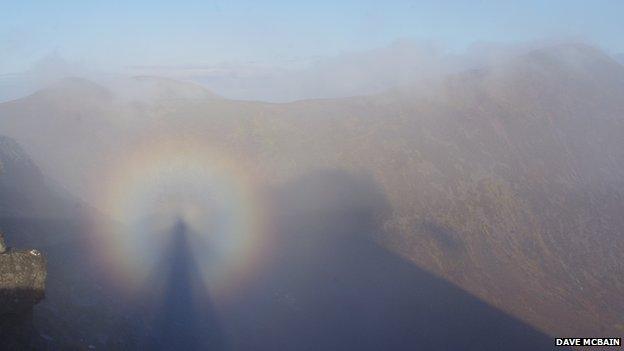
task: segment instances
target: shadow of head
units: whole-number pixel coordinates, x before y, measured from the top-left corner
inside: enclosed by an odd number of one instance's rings
[[[331,235],[331,239],[348,238],[355,235],[366,236],[375,232],[384,219],[390,212],[390,206],[383,192],[369,175],[357,175],[341,170],[328,169],[312,172],[287,183],[278,190],[277,199],[277,209],[278,223],[294,227],[290,234],[301,232],[300,229],[306,229],[315,233],[306,233],[318,237]]]
[[[552,348],[552,340],[533,328],[476,298],[463,290],[399,257],[372,240],[382,221],[390,215],[390,206],[383,193],[369,177],[332,170],[325,170],[305,175],[279,188],[277,196],[276,233],[278,239],[272,256],[273,262],[257,282],[257,286],[248,287],[237,303],[230,306],[226,324],[242,329],[232,333],[247,335],[246,339],[233,339],[240,349],[270,350],[275,349],[408,350],[548,350]],[[441,245],[454,246],[455,235],[432,223],[425,223],[423,228],[440,237]]]

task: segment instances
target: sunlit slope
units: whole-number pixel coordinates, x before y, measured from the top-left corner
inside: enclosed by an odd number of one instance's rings
[[[383,215],[383,231],[377,234],[380,241],[415,264],[458,285],[494,305],[550,333],[560,335],[618,334],[624,329],[624,264],[620,256],[624,246],[624,137],[624,67],[594,48],[578,45],[565,45],[538,50],[477,70],[451,76],[426,91],[401,90],[370,97],[300,101],[283,105],[213,98],[123,98],[115,91],[82,80],[67,81],[32,96],[0,105],[1,132],[19,140],[44,171],[87,202],[101,172],[123,152],[151,140],[199,139],[247,161],[249,174],[267,185],[275,185],[318,168],[338,168],[370,175],[385,193],[393,210]]]

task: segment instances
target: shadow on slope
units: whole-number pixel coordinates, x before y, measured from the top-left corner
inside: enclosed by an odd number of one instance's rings
[[[453,285],[432,275],[405,261],[375,243],[373,236],[379,231],[380,215],[389,210],[383,194],[371,180],[335,171],[327,171],[308,175],[285,186],[277,196],[277,225],[278,245],[273,253],[273,261],[266,273],[257,280],[255,285],[242,293],[226,312],[228,334],[235,349],[290,350],[548,350],[554,348],[552,339],[520,321],[492,307]]]
[[[115,324],[123,316],[124,309],[119,299],[112,294],[112,289],[106,285],[106,280],[94,263],[87,248],[86,235],[90,227],[87,218],[78,215],[72,219],[29,217],[0,217],[0,230],[5,232],[9,243],[17,247],[33,247],[43,252],[46,258],[48,271],[45,290],[45,298],[34,307],[34,322],[36,333],[28,334],[33,338],[30,342],[39,345],[37,349],[56,350],[75,350],[84,349],[91,345],[99,347],[112,343],[125,345],[124,335],[111,333]]]
[[[384,195],[372,180],[338,171],[310,173],[274,191],[274,238],[265,238],[275,244],[271,249],[269,263],[245,287],[229,297],[227,304],[213,306],[208,292],[210,287],[204,286],[187,240],[188,231],[182,222],[176,225],[162,262],[155,270],[143,304],[134,306],[116,306],[114,300],[94,298],[99,294],[96,280],[79,268],[85,258],[69,249],[71,240],[51,250],[50,260],[59,259],[51,265],[50,278],[50,304],[43,303],[49,324],[67,319],[57,308],[77,299],[60,294],[68,291],[54,286],[64,284],[63,280],[77,280],[89,290],[79,295],[91,298],[86,301],[84,318],[72,315],[70,328],[79,322],[84,330],[60,327],[55,329],[54,339],[84,340],[109,349],[200,350],[495,350],[553,350],[552,339],[520,321],[492,307],[453,285],[403,260],[376,243],[373,237],[379,232],[383,217],[390,209]],[[27,223],[9,222],[15,235],[26,228]],[[115,328],[109,329],[110,323],[96,323],[101,319],[109,321],[121,316]],[[48,223],[41,223],[34,232],[44,232]],[[59,336],[60,328],[75,335]],[[52,349],[60,342],[45,343]],[[78,342],[77,348],[87,346]],[[68,255],[61,261],[61,253]]]
[[[382,248],[373,239],[383,215],[390,210],[383,194],[370,179],[335,171],[325,171],[307,175],[277,190],[275,194],[275,238],[269,265],[244,289],[232,296],[226,305],[218,305],[218,315],[201,280],[186,239],[187,230],[181,222],[174,228],[171,242],[146,296],[163,297],[143,306],[137,346],[156,350],[187,349],[226,350],[427,350],[551,350],[554,342],[548,336],[492,307],[451,284],[420,269]]]
[[[136,342],[138,349],[153,350],[202,350],[223,349],[223,341],[215,310],[190,247],[187,235],[190,235],[189,230],[183,221],[178,221],[171,230],[171,241],[166,247],[168,251],[162,256],[159,266],[153,273],[145,292],[148,302],[139,309],[138,316],[141,320]]]

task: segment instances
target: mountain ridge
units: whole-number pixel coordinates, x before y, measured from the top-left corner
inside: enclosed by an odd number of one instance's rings
[[[370,176],[381,188],[392,208],[376,236],[380,242],[416,265],[461,287],[469,292],[553,335],[617,333],[624,327],[619,321],[624,283],[615,273],[624,270],[618,255],[624,247],[620,233],[624,227],[620,213],[624,212],[621,189],[624,176],[624,100],[624,68],[592,48],[563,46],[530,53],[471,72],[453,75],[426,90],[399,89],[374,96],[300,101],[280,104],[219,99],[196,101],[191,99],[159,100],[157,104],[139,108],[122,105],[79,105],[80,98],[68,99],[66,107],[33,100],[0,104],[0,117],[5,121],[2,132],[20,141],[44,171],[69,184],[73,193],[89,194],[86,180],[99,180],[95,165],[104,167],[141,142],[155,139],[162,143],[182,139],[215,145],[240,159],[251,160],[248,171],[259,183],[274,187],[316,169],[337,169]],[[600,279],[606,276],[614,277],[606,283]]]

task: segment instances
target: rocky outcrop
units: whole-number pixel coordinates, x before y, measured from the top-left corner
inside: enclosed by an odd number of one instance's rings
[[[47,273],[45,256],[37,250],[16,250],[7,247],[0,232],[0,338],[4,347],[11,349],[23,349],[34,348],[33,343],[35,332],[32,321],[33,306],[44,298],[45,282]]]

